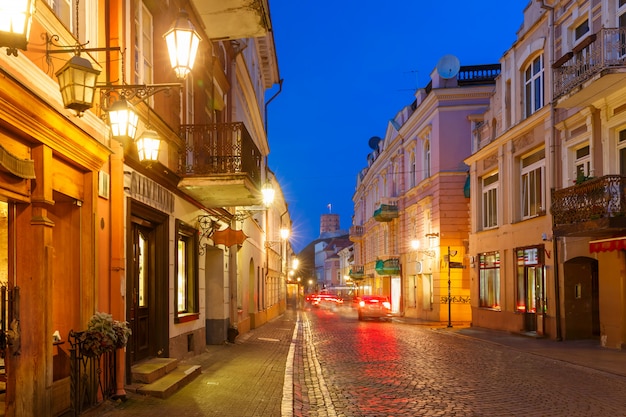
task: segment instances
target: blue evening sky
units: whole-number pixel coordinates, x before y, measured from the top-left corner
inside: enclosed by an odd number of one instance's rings
[[[504,52],[510,48],[523,21],[523,11],[530,0],[386,0],[272,0],[270,5],[280,76],[284,80],[282,91],[268,106],[269,163],[283,188],[293,223],[292,245],[297,252],[319,236],[320,215],[330,212],[339,214],[342,229],[350,229],[353,211],[352,198],[355,190],[357,173],[366,166],[366,157],[369,152],[368,141],[372,136],[384,137],[389,120],[413,101],[416,88],[425,86],[430,80],[429,76],[442,56],[452,54],[458,57],[461,65],[496,64]],[[267,93],[267,99],[279,91],[277,87]]]

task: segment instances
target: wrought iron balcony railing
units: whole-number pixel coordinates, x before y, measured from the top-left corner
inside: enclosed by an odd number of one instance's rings
[[[570,91],[604,70],[610,68],[624,66],[626,55],[626,28],[604,28],[595,34],[591,35],[569,52],[555,62],[553,66],[554,86],[554,97],[558,98],[570,92]]]
[[[397,199],[389,198],[382,198],[378,205],[378,208],[374,211],[373,216],[376,221],[383,222],[389,222],[394,219],[399,217],[399,215]]]
[[[186,145],[185,152],[181,157],[180,171],[183,176],[207,176],[221,174],[234,174],[243,173],[247,174],[255,184],[260,185],[261,153],[242,122],[233,123],[219,123],[203,125],[181,125],[181,136],[185,141]]]
[[[400,265],[399,258],[389,258],[391,259],[379,260],[376,261],[376,268],[375,266],[376,272],[380,275],[400,275]]]
[[[353,265],[349,272],[349,276],[354,280],[359,280],[365,278],[365,270],[363,265]]]
[[[554,226],[575,224],[605,218],[622,217],[626,216],[626,177],[615,175],[609,175],[592,179],[570,187],[553,191],[551,212]]]

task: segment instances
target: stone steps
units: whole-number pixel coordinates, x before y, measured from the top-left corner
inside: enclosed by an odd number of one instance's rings
[[[140,394],[153,396],[159,398],[167,398],[196,377],[201,371],[201,367],[197,365],[180,365],[178,359],[166,358],[153,358],[132,366],[131,373],[133,382],[131,386],[127,386],[126,389]]]

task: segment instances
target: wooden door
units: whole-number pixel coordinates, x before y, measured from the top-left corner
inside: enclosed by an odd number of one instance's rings
[[[131,290],[130,320],[130,324],[132,332],[131,355],[133,363],[150,357],[151,321],[151,305],[154,301],[152,295],[154,290],[155,264],[154,258],[155,250],[155,236],[154,228],[132,222],[133,261],[132,276],[129,277]]]

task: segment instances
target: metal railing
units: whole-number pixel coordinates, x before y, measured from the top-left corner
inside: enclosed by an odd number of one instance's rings
[[[567,53],[555,63],[553,72],[554,80],[553,94],[555,98],[559,98],[607,68],[624,65],[626,54],[626,28],[605,28],[594,34],[589,36],[587,42],[582,43],[572,51]]]
[[[242,121],[234,123],[217,123],[202,125],[181,125],[180,137],[185,141],[185,152],[181,155],[180,172],[183,176],[199,176],[221,174],[247,173],[256,185],[260,183],[261,161],[261,154]]]
[[[462,85],[488,83],[493,83],[501,71],[501,64],[489,64],[487,65],[483,65],[461,66],[457,76],[458,84]]]
[[[82,332],[78,332],[70,331],[68,339],[70,346],[70,398],[71,410],[74,416],[77,416],[97,405],[99,401],[98,391],[102,394],[102,399],[106,399],[114,397],[116,393],[116,350],[110,351],[98,356],[92,356],[83,347]]]
[[[615,175],[609,175],[592,179],[570,187],[553,191],[551,213],[553,217],[553,225],[563,225],[574,224],[602,218],[626,216],[626,177]]]

